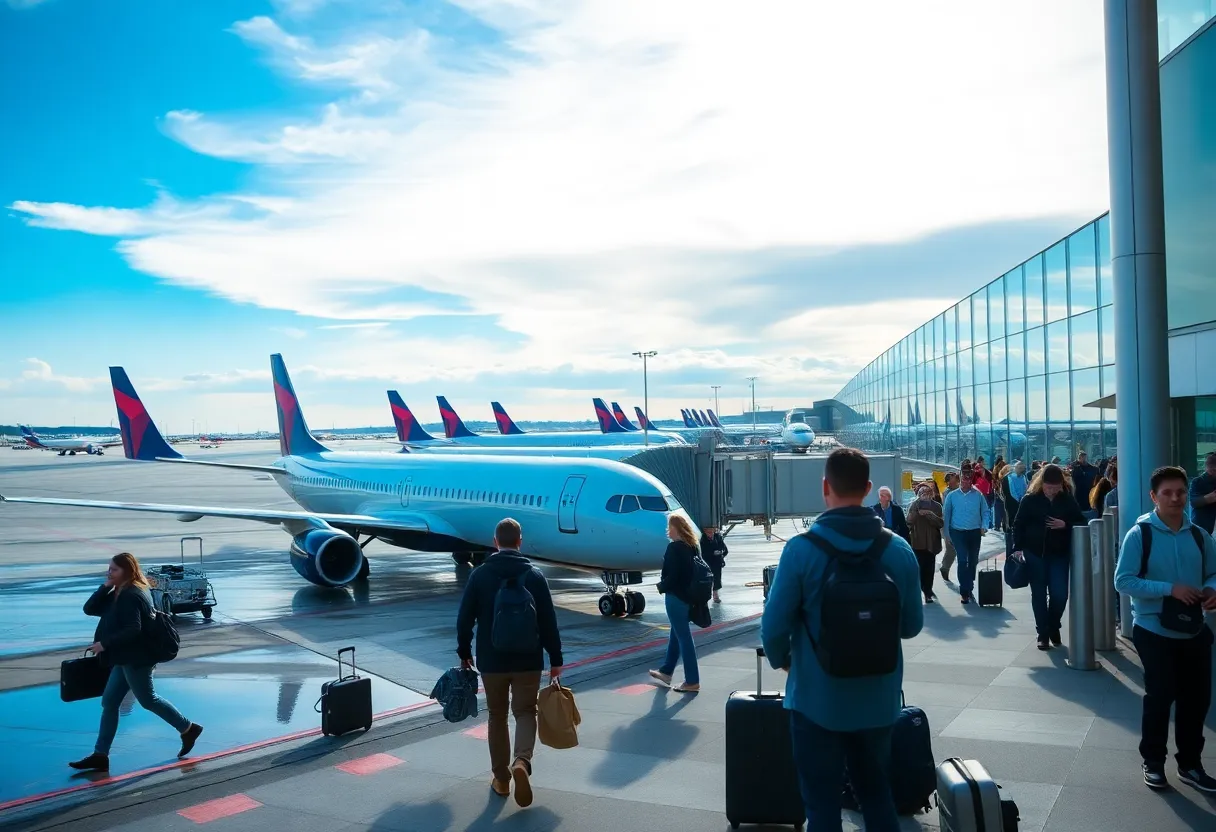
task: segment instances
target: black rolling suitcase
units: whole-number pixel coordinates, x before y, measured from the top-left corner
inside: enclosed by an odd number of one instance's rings
[[[322,685],[319,709],[321,715],[322,731],[324,735],[337,736],[359,729],[371,729],[373,717],[371,678],[358,676],[354,661],[355,647],[341,649],[338,654],[339,678]],[[342,654],[350,651],[350,675],[343,676]]]
[[[735,691],[727,699],[725,715],[725,802],[727,819],[733,830],[741,824],[791,824],[800,832],[806,819],[791,744],[789,715],[784,708],[784,695],[777,691],[763,691],[761,684],[763,648],[757,648],[757,688],[755,692]]]
[[[983,562],[983,566],[991,566],[991,568],[983,568],[977,573],[978,593],[978,605],[983,606],[1003,606],[1003,575],[1001,570],[995,568],[995,558],[990,558]]]

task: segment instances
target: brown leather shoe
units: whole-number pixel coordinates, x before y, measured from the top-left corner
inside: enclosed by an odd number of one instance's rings
[[[491,787],[495,794],[501,797],[508,797],[510,794],[510,781],[500,781],[496,778],[492,778]]]
[[[516,760],[511,767],[511,773],[515,786],[515,801],[521,807],[526,807],[532,804],[533,795],[530,783],[530,767],[526,761],[521,758]]]

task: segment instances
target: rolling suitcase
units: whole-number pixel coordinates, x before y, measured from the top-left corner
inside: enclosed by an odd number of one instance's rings
[[[972,760],[963,761],[959,758],[948,758],[937,769],[937,799],[941,832],[1003,832],[1002,802],[998,786],[979,762]]]
[[[319,707],[323,735],[338,736],[357,729],[370,729],[373,717],[371,678],[358,676],[354,661],[355,648],[351,646],[340,650],[338,654],[339,678],[322,685]],[[351,675],[343,676],[342,654],[349,651]]]
[[[791,744],[789,715],[784,708],[784,695],[777,691],[763,691],[761,682],[764,650],[757,647],[757,688],[755,692],[735,691],[727,699],[725,715],[725,802],[727,819],[734,830],[741,824],[790,824],[800,832],[806,822]]]
[[[777,568],[777,564],[773,564],[764,567],[762,572],[763,592],[763,600],[766,602],[769,596],[771,587]]]
[[[995,558],[988,558],[982,565],[986,567],[990,564],[991,568],[983,568],[977,573],[978,593],[978,605],[983,606],[1003,606],[1003,573],[995,567]]]

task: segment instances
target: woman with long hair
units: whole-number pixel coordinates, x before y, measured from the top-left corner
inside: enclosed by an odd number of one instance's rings
[[[1095,483],[1089,494],[1090,505],[1093,519],[1101,516],[1103,512],[1106,498],[1109,493],[1113,490],[1114,486],[1110,479],[1105,476],[1101,476]],[[1108,468],[1108,471],[1113,473],[1113,469]]]
[[[1040,651],[1062,644],[1061,633],[1062,619],[1068,598],[1069,576],[1072,539],[1070,528],[1087,522],[1072,492],[1071,486],[1059,465],[1047,464],[1034,477],[1019,507],[1014,526],[1014,548],[1012,556],[1025,562],[1027,568]]]
[[[181,748],[177,756],[184,757],[192,750],[203,728],[187,719],[169,702],[155,694],[152,677],[156,665],[145,631],[155,614],[147,580],[135,556],[124,552],[114,556],[109,563],[106,580],[84,604],[84,614],[100,618],[90,650],[112,669],[101,700],[102,712],[98,737],[93,754],[68,764],[74,769],[108,771],[110,749],[118,727],[120,706],[128,691],[133,692],[140,705],[173,726],[180,734]]]
[[[698,555],[699,536],[689,519],[681,514],[671,514],[668,518],[667,531],[670,542],[665,552],[658,591],[665,596],[665,606],[670,625],[669,639],[665,660],[658,670],[649,670],[650,677],[670,686],[676,664],[683,660],[684,682],[673,690],[684,693],[699,692],[699,672],[696,653],[690,625],[693,600],[687,595],[694,576],[693,558]]]

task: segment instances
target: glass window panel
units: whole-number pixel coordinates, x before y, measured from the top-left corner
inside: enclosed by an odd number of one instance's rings
[[[973,350],[973,380],[976,385],[987,384],[989,380],[989,364],[988,345],[977,343]]]
[[[1045,373],[1044,333],[1044,327],[1037,327],[1027,331],[1025,348],[1026,372],[1028,376]]]
[[[1006,332],[1011,335],[1020,332],[1024,329],[1024,282],[1022,270],[1019,268],[1007,273],[1004,279],[1006,292],[1006,309],[1005,313],[1006,327]]]
[[[1040,254],[1025,263],[1023,267],[1024,275],[1025,321],[1026,327],[1038,326],[1044,323],[1043,292],[1043,256]]]
[[[988,384],[977,384],[975,387],[975,403],[973,413],[974,417],[980,422],[985,423],[992,421],[991,391]]]
[[[999,382],[991,384],[991,420],[995,423],[1004,423],[1008,418],[1007,393],[1007,386],[1005,382]]]
[[[1011,380],[1024,378],[1026,374],[1024,342],[1025,338],[1024,333],[1019,333],[1009,337],[1006,343],[1007,378]]]
[[[1073,371],[1072,376],[1072,411],[1075,422],[1079,424],[1088,422],[1095,423],[1100,421],[1101,410],[1084,406],[1099,399],[1101,395],[1100,370],[1096,368]]]
[[[972,338],[970,304],[968,300],[964,300],[958,304],[953,308],[957,317],[957,339],[958,349],[967,349],[972,343]]]
[[[989,285],[987,289],[987,299],[989,322],[989,337],[995,339],[1001,336],[1005,331],[1005,307],[1004,292],[1005,278],[1001,277]]]
[[[1099,298],[1100,305],[1104,306],[1113,303],[1113,290],[1109,230],[1109,214],[1097,220],[1098,250]]]
[[[946,377],[947,373],[947,362],[953,360],[943,357],[934,360],[934,389],[939,391],[946,389],[947,385]]]
[[[1045,268],[1047,323],[1068,317],[1068,290],[1065,243],[1061,241],[1046,251]]]
[[[1006,350],[1004,337],[998,337],[989,343],[991,375],[991,380],[995,382],[1006,380]]]
[[[1027,386],[1026,401],[1028,422],[1045,422],[1047,418],[1047,407],[1045,377],[1041,376],[1027,377]]]
[[[1069,370],[1069,329],[1067,320],[1061,320],[1051,324],[1046,328],[1047,334],[1047,371],[1053,373]]]
[[[1052,426],[1071,422],[1071,404],[1069,380],[1069,374],[1064,372],[1047,375],[1048,418]]]
[[[1115,348],[1113,326],[1113,308],[1108,306],[1103,308],[1099,311],[1101,342],[1101,365],[1112,365],[1115,360]]]
[[[951,307],[943,313],[944,348],[943,353],[948,354],[952,352],[956,352],[958,348],[957,331],[957,317],[955,307]]]
[[[1094,310],[1072,318],[1070,339],[1071,351],[1071,369],[1083,369],[1099,366],[1098,312]]]
[[[958,354],[958,369],[959,387],[967,387],[972,384],[973,380],[972,369],[972,359],[971,350],[967,349]]]
[[[1097,272],[1095,228],[1091,223],[1073,234],[1068,241],[1068,255],[1070,307],[1070,314],[1074,315],[1097,308]]]
[[[982,290],[972,296],[972,314],[973,340],[975,344],[985,343],[988,339],[988,318],[986,296],[986,291]]]
[[[1011,381],[1007,384],[1008,402],[1008,417],[1011,423],[1024,426],[1026,419],[1026,405],[1025,384],[1024,380]]]
[[[1108,366],[1104,366],[1100,369],[1101,379],[1101,394],[1104,398],[1112,395],[1116,393],[1115,373],[1115,368],[1112,364]],[[1116,418],[1116,412],[1115,408],[1102,409],[1102,417],[1104,421],[1113,425]],[[1113,452],[1113,448],[1108,448],[1109,451]]]
[[[940,315],[933,320],[934,332],[934,356],[938,358],[945,354],[944,315]]]

